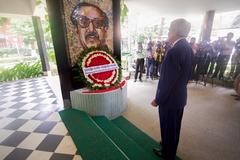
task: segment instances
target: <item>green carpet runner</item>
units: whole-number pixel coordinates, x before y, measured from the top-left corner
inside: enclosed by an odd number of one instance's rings
[[[123,117],[121,116],[111,121],[117,126],[127,135],[136,142],[140,146],[149,153],[151,153],[153,156],[158,157],[153,153],[152,149],[156,147],[159,147],[159,143],[158,143],[149,136],[136,127],[130,122],[126,119]],[[176,160],[182,160],[178,157],[176,157]]]
[[[60,112],[59,112],[62,119],[78,150],[78,151],[83,159],[84,160],[128,160],[128,159],[121,151],[105,134],[94,122],[86,113],[76,110],[72,109],[68,109]]]
[[[122,131],[115,125],[105,117],[94,117],[93,120],[97,123],[99,127],[101,127],[106,134],[114,141],[128,157],[129,159],[134,160],[141,160],[139,159],[148,160],[154,160],[155,158],[153,157],[142,148],[134,141],[130,138]]]
[[[153,152],[153,148],[159,147],[159,143],[158,143],[139,129],[136,127],[131,123],[127,120],[121,116],[113,120],[112,122],[122,130],[126,135],[132,139],[140,146],[146,151],[156,158],[159,159]]]
[[[107,117],[101,116],[92,118],[85,113],[78,110],[72,109],[68,109],[60,112],[61,117],[80,154],[84,160],[162,160],[153,153],[152,149],[160,145],[150,137],[140,130],[127,120],[123,117],[119,117],[111,121],[106,118]],[[180,160],[180,157],[175,159]]]

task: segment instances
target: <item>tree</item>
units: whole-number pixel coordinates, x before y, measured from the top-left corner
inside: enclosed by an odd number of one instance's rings
[[[5,17],[0,17],[0,26],[2,26],[6,24],[10,19]]]
[[[137,38],[138,43],[139,42],[142,42],[143,43],[146,38],[147,40],[147,37],[142,33],[140,33]]]
[[[121,2],[121,10],[120,19],[121,23],[124,23],[126,16],[127,18],[128,12],[129,11],[127,6],[124,2],[123,0]]]
[[[34,30],[33,24],[31,19],[12,19],[12,32],[19,36],[23,37],[24,43],[27,45],[31,45],[29,44],[33,45],[36,40]]]

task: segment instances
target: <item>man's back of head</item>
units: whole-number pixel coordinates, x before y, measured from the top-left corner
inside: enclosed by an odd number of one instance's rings
[[[175,41],[180,38],[185,38],[187,37],[189,33],[191,28],[191,24],[186,20],[182,18],[178,19],[177,19],[173,21],[172,20],[169,30],[169,41],[173,43]]]

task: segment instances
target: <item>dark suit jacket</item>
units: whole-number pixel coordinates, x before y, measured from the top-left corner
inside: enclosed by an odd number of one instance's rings
[[[168,51],[162,65],[161,72],[156,95],[155,100],[159,107],[166,107],[174,109],[182,108],[186,105],[187,97],[187,84],[191,76],[192,61],[193,53],[192,49],[188,42],[184,39],[181,39]]]

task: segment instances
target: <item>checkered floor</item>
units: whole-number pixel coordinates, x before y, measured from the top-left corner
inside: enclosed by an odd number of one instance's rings
[[[61,120],[58,111],[62,109],[58,104],[57,98],[49,86],[45,78],[40,78],[0,84],[0,159],[9,160],[49,160],[47,159],[56,160],[81,160],[81,157],[77,153],[77,149],[67,131],[65,126]]]

